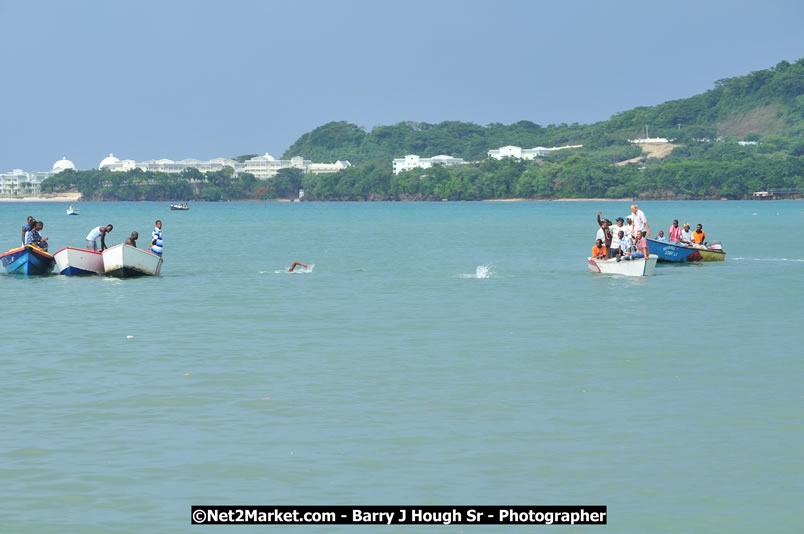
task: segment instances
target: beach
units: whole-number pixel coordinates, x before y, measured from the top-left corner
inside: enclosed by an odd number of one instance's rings
[[[81,197],[81,193],[77,192],[73,192],[71,193],[64,193],[52,195],[29,196],[19,197],[0,197],[0,202],[61,202],[70,203],[79,201]]]

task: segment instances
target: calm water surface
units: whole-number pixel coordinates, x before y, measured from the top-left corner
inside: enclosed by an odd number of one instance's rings
[[[166,203],[79,203],[80,217],[65,216],[66,205],[0,203],[0,240],[6,249],[14,247],[27,214],[43,220],[52,251],[69,244],[81,247],[91,226],[114,223],[111,242],[122,242],[133,229],[146,239],[157,217],[164,221],[165,261],[160,279],[0,278],[5,310],[0,328],[0,500],[0,532],[218,532],[229,527],[190,526],[191,504],[608,504],[608,527],[561,528],[562,532],[800,532],[804,482],[803,243],[804,201],[745,202],[642,202],[654,233],[675,219],[702,225],[710,238],[721,240],[729,256],[723,264],[660,266],[652,279],[628,279],[587,273],[584,259],[593,246],[598,208],[612,220],[629,212],[627,203],[194,203],[189,212],[170,212]],[[283,527],[294,532],[493,532],[512,529],[455,525],[439,527]],[[293,259],[314,265],[310,273],[286,274]]]

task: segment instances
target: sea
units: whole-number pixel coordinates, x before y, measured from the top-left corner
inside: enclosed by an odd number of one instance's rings
[[[607,526],[559,526],[561,532],[672,533],[709,532],[801,532],[804,485],[804,201],[640,201],[654,234],[674,220],[702,225],[708,240],[722,241],[726,262],[658,266],[654,277],[632,278],[588,273],[585,261],[594,244],[597,211],[612,220],[629,213],[629,202],[395,202],[389,203],[245,202],[191,203],[189,211],[170,211],[167,202],[76,203],[80,216],[67,216],[61,203],[0,203],[0,239],[5,250],[16,246],[28,214],[43,222],[51,253],[66,245],[81,247],[92,226],[114,224],[109,243],[120,243],[134,230],[145,247],[157,218],[163,221],[164,259],[161,277],[132,279],[0,276],[3,311],[0,326],[0,532],[7,533],[127,533],[222,532],[230,527],[191,524],[191,505],[515,506],[606,505]],[[552,527],[448,524],[444,525],[239,526],[237,532],[527,532]],[[286,272],[295,260],[310,266]]]

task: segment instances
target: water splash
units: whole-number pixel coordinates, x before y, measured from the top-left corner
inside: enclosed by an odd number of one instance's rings
[[[487,279],[491,277],[494,273],[491,269],[491,265],[478,265],[474,274],[464,274],[460,275],[461,278],[482,279]]]

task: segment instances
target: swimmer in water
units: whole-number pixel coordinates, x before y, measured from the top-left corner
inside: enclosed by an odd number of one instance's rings
[[[288,271],[292,273],[297,266],[301,266],[306,269],[310,267],[306,264],[296,261],[294,261],[294,262],[291,266]]]

